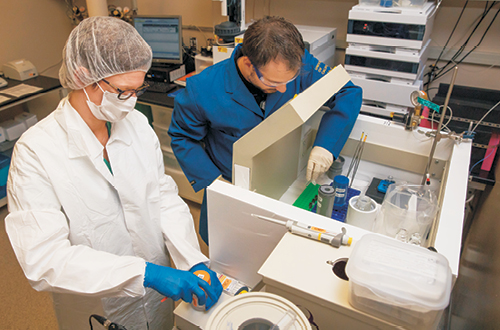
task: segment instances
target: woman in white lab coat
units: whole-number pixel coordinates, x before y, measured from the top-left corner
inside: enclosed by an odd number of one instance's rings
[[[151,49],[131,25],[115,18],[93,17],[83,21],[72,31],[64,50],[60,79],[63,86],[72,90],[68,97],[62,100],[56,110],[24,134],[14,148],[8,183],[8,203],[10,213],[5,221],[8,235],[19,262],[32,287],[40,291],[51,291],[60,329],[87,329],[90,314],[102,315],[128,329],[172,329],[172,299],[160,303],[164,296],[190,302],[194,294],[209,308],[216,302],[222,290],[219,281],[213,281],[211,286],[191,273],[202,268],[215,276],[207,267],[208,260],[200,251],[189,209],[178,195],[175,182],[164,174],[163,158],[159,143],[145,116],[133,109],[138,95],[144,91],[143,79],[151,64]],[[170,268],[169,253],[178,269]]]

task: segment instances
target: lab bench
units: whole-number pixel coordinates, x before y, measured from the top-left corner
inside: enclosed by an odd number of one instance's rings
[[[19,81],[7,78],[3,78],[7,81],[8,85],[0,88],[0,94],[9,98],[3,102],[0,102],[0,111],[3,111],[18,105],[20,105],[24,108],[28,109],[30,101],[46,95],[51,92],[57,92],[62,93],[62,87],[58,79],[53,78],[44,76],[40,76],[24,81]],[[8,89],[22,84],[41,88],[41,89],[33,93],[26,94],[18,97],[13,97],[3,92]],[[60,94],[62,99],[63,94]]]
[[[0,95],[3,101],[0,101],[0,121],[4,121],[13,118],[14,116],[23,112],[28,112],[36,114],[38,120],[40,120],[54,110],[61,99],[66,95],[66,91],[62,87],[58,79],[44,76],[37,76],[37,77],[22,81],[4,78],[8,84],[0,89]],[[37,91],[18,96],[13,96],[4,92],[13,87],[19,86],[22,84],[40,89]],[[0,151],[7,152],[14,147],[15,141],[5,141],[0,144]],[[0,199],[0,207],[7,205],[7,198]]]
[[[138,103],[150,107],[153,119],[152,125],[159,139],[164,159],[165,173],[173,178],[178,187],[179,195],[184,198],[195,202],[201,204],[203,197],[203,190],[195,193],[191,185],[184,174],[173,152],[170,144],[171,140],[168,134],[168,129],[170,125],[174,104],[174,98],[165,93],[146,92],[138,98]],[[179,87],[172,91],[173,92],[180,89]]]
[[[262,280],[266,283],[266,291],[278,294],[311,311],[322,329],[338,322],[339,328],[374,329],[390,329],[396,326],[352,307],[348,302],[348,283],[335,276],[326,261],[349,257],[353,247],[343,246],[337,249],[325,244],[289,235],[283,237],[287,231],[284,226],[264,221],[252,215],[296,221],[337,233],[344,227],[355,242],[370,232],[366,230],[301,209],[291,205],[305,187],[306,182],[304,170],[291,185],[287,186],[280,198],[271,198],[260,193],[224,183],[215,182],[208,189],[209,244],[212,268],[219,272],[226,274],[252,286]],[[362,191],[371,177],[386,177],[390,175],[414,184],[420,184],[432,141],[415,132],[407,131],[402,127],[381,119],[360,115],[342,153],[348,164],[363,131],[369,136],[354,185]],[[459,144],[447,139],[439,141],[431,168],[433,188],[438,192],[440,209],[430,233],[427,246],[432,246],[448,259],[454,281],[458,275],[465,199],[467,187],[471,143],[467,140]]]
[[[398,326],[353,308],[348,302],[348,283],[335,277],[325,259],[334,261],[340,258],[349,258],[356,243],[370,231],[293,206],[294,202],[306,187],[305,170],[308,158],[323,112],[317,109],[350,78],[338,66],[322,79],[292,100],[234,144],[233,163],[233,185],[219,181],[212,183],[207,189],[209,248],[212,269],[236,279],[252,287],[264,280],[267,289],[284,296],[294,303],[314,312],[314,319],[321,323],[320,328],[331,329],[338,318],[339,328],[374,329],[394,328]],[[368,136],[353,187],[363,191],[374,177],[386,179],[391,174],[396,180],[421,185],[433,141],[417,131],[410,131],[388,120],[360,115],[341,153],[345,160],[344,175],[363,133]],[[450,139],[443,139],[438,142],[430,167],[431,188],[437,193],[439,210],[424,246],[432,246],[449,261],[453,281],[458,275],[471,147],[471,141],[465,140],[460,143]],[[291,220],[338,234],[345,228],[348,236],[353,239],[353,246],[342,246],[338,249],[322,243],[288,235],[285,225],[263,220],[263,216],[283,221]],[[278,261],[272,256],[286,254]]]

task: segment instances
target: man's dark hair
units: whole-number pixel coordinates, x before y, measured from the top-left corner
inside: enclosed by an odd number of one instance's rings
[[[258,68],[263,67],[271,61],[276,59],[285,61],[290,69],[296,69],[301,67],[301,61],[305,48],[302,36],[296,27],[290,22],[281,17],[272,16],[272,17],[267,16],[255,22],[249,26],[244,35],[243,44],[243,54]]]

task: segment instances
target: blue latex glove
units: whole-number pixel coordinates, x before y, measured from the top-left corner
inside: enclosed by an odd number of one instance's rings
[[[213,291],[207,282],[199,278],[191,272],[179,270],[172,268],[158,265],[150,263],[146,263],[146,267],[144,281],[144,286],[151,288],[163,295],[176,301],[180,299],[188,303],[192,303],[193,295],[197,296],[199,304],[202,305],[206,304],[206,297],[205,292],[207,292],[210,299],[217,301],[218,298]]]
[[[208,268],[204,263],[200,263],[190,268],[190,272],[194,273],[195,271],[202,270],[208,272],[210,276],[211,282],[211,290],[213,294],[216,298],[214,300],[208,291],[206,292],[210,295],[207,298],[206,304],[205,305],[205,309],[208,310],[217,302],[223,290],[222,286],[218,278],[216,273]]]

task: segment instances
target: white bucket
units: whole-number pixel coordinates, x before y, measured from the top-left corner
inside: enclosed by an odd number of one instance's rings
[[[232,299],[227,301],[218,307],[211,315],[207,323],[206,330],[234,329],[235,330],[260,329],[270,329],[277,323],[285,325],[285,328],[291,330],[312,330],[309,321],[300,309],[295,305],[286,299],[274,294],[263,292],[252,292],[236,296]]]

